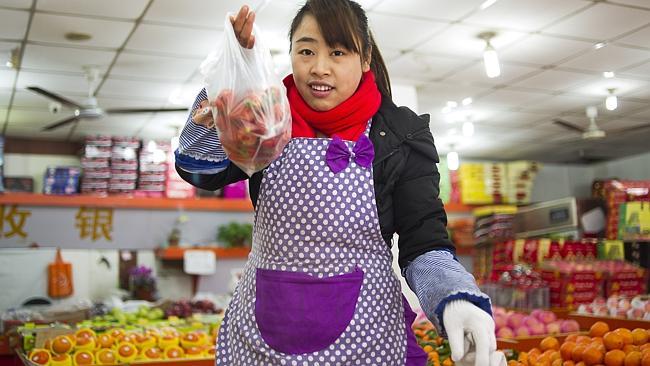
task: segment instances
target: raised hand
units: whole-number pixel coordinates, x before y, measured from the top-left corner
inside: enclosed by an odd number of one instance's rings
[[[231,22],[237,39],[242,47],[250,49],[254,47],[255,37],[252,33],[254,21],[255,21],[255,13],[246,5],[241,7],[236,17],[230,17]]]

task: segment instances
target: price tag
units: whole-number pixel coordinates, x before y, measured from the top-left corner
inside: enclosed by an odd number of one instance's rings
[[[214,251],[198,250],[186,250],[184,253],[184,272],[188,274],[199,275],[210,275],[216,273],[216,257]]]

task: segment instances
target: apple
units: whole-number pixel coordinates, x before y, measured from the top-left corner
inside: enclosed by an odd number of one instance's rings
[[[515,331],[515,335],[518,337],[526,337],[531,335],[531,334],[528,328],[524,326],[519,326]]]
[[[506,326],[499,329],[496,334],[498,338],[504,338],[508,339],[510,338],[514,338],[515,335],[512,329]]]

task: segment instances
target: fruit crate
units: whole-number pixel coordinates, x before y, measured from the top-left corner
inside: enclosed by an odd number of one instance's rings
[[[131,365],[154,366],[215,366],[215,358],[201,358],[199,359],[186,359],[172,360],[150,361],[140,360],[142,361],[135,361],[131,363],[127,363],[111,365],[100,365],[103,366],[127,366]],[[24,366],[42,366],[29,360],[27,355],[20,350],[16,350],[16,353],[20,359]],[[94,365],[87,365],[90,366],[96,366]]]

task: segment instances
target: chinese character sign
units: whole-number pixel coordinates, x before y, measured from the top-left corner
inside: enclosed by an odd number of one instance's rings
[[[26,219],[31,216],[31,212],[28,210],[20,210],[17,205],[8,206],[2,205],[0,207],[0,236],[6,238],[17,236],[21,238],[26,238],[28,234],[25,230]]]
[[[103,238],[108,241],[112,241],[113,221],[113,209],[109,208],[93,208],[81,207],[77,212],[75,219],[75,226],[79,231],[79,235],[80,239],[91,239],[93,242]]]

